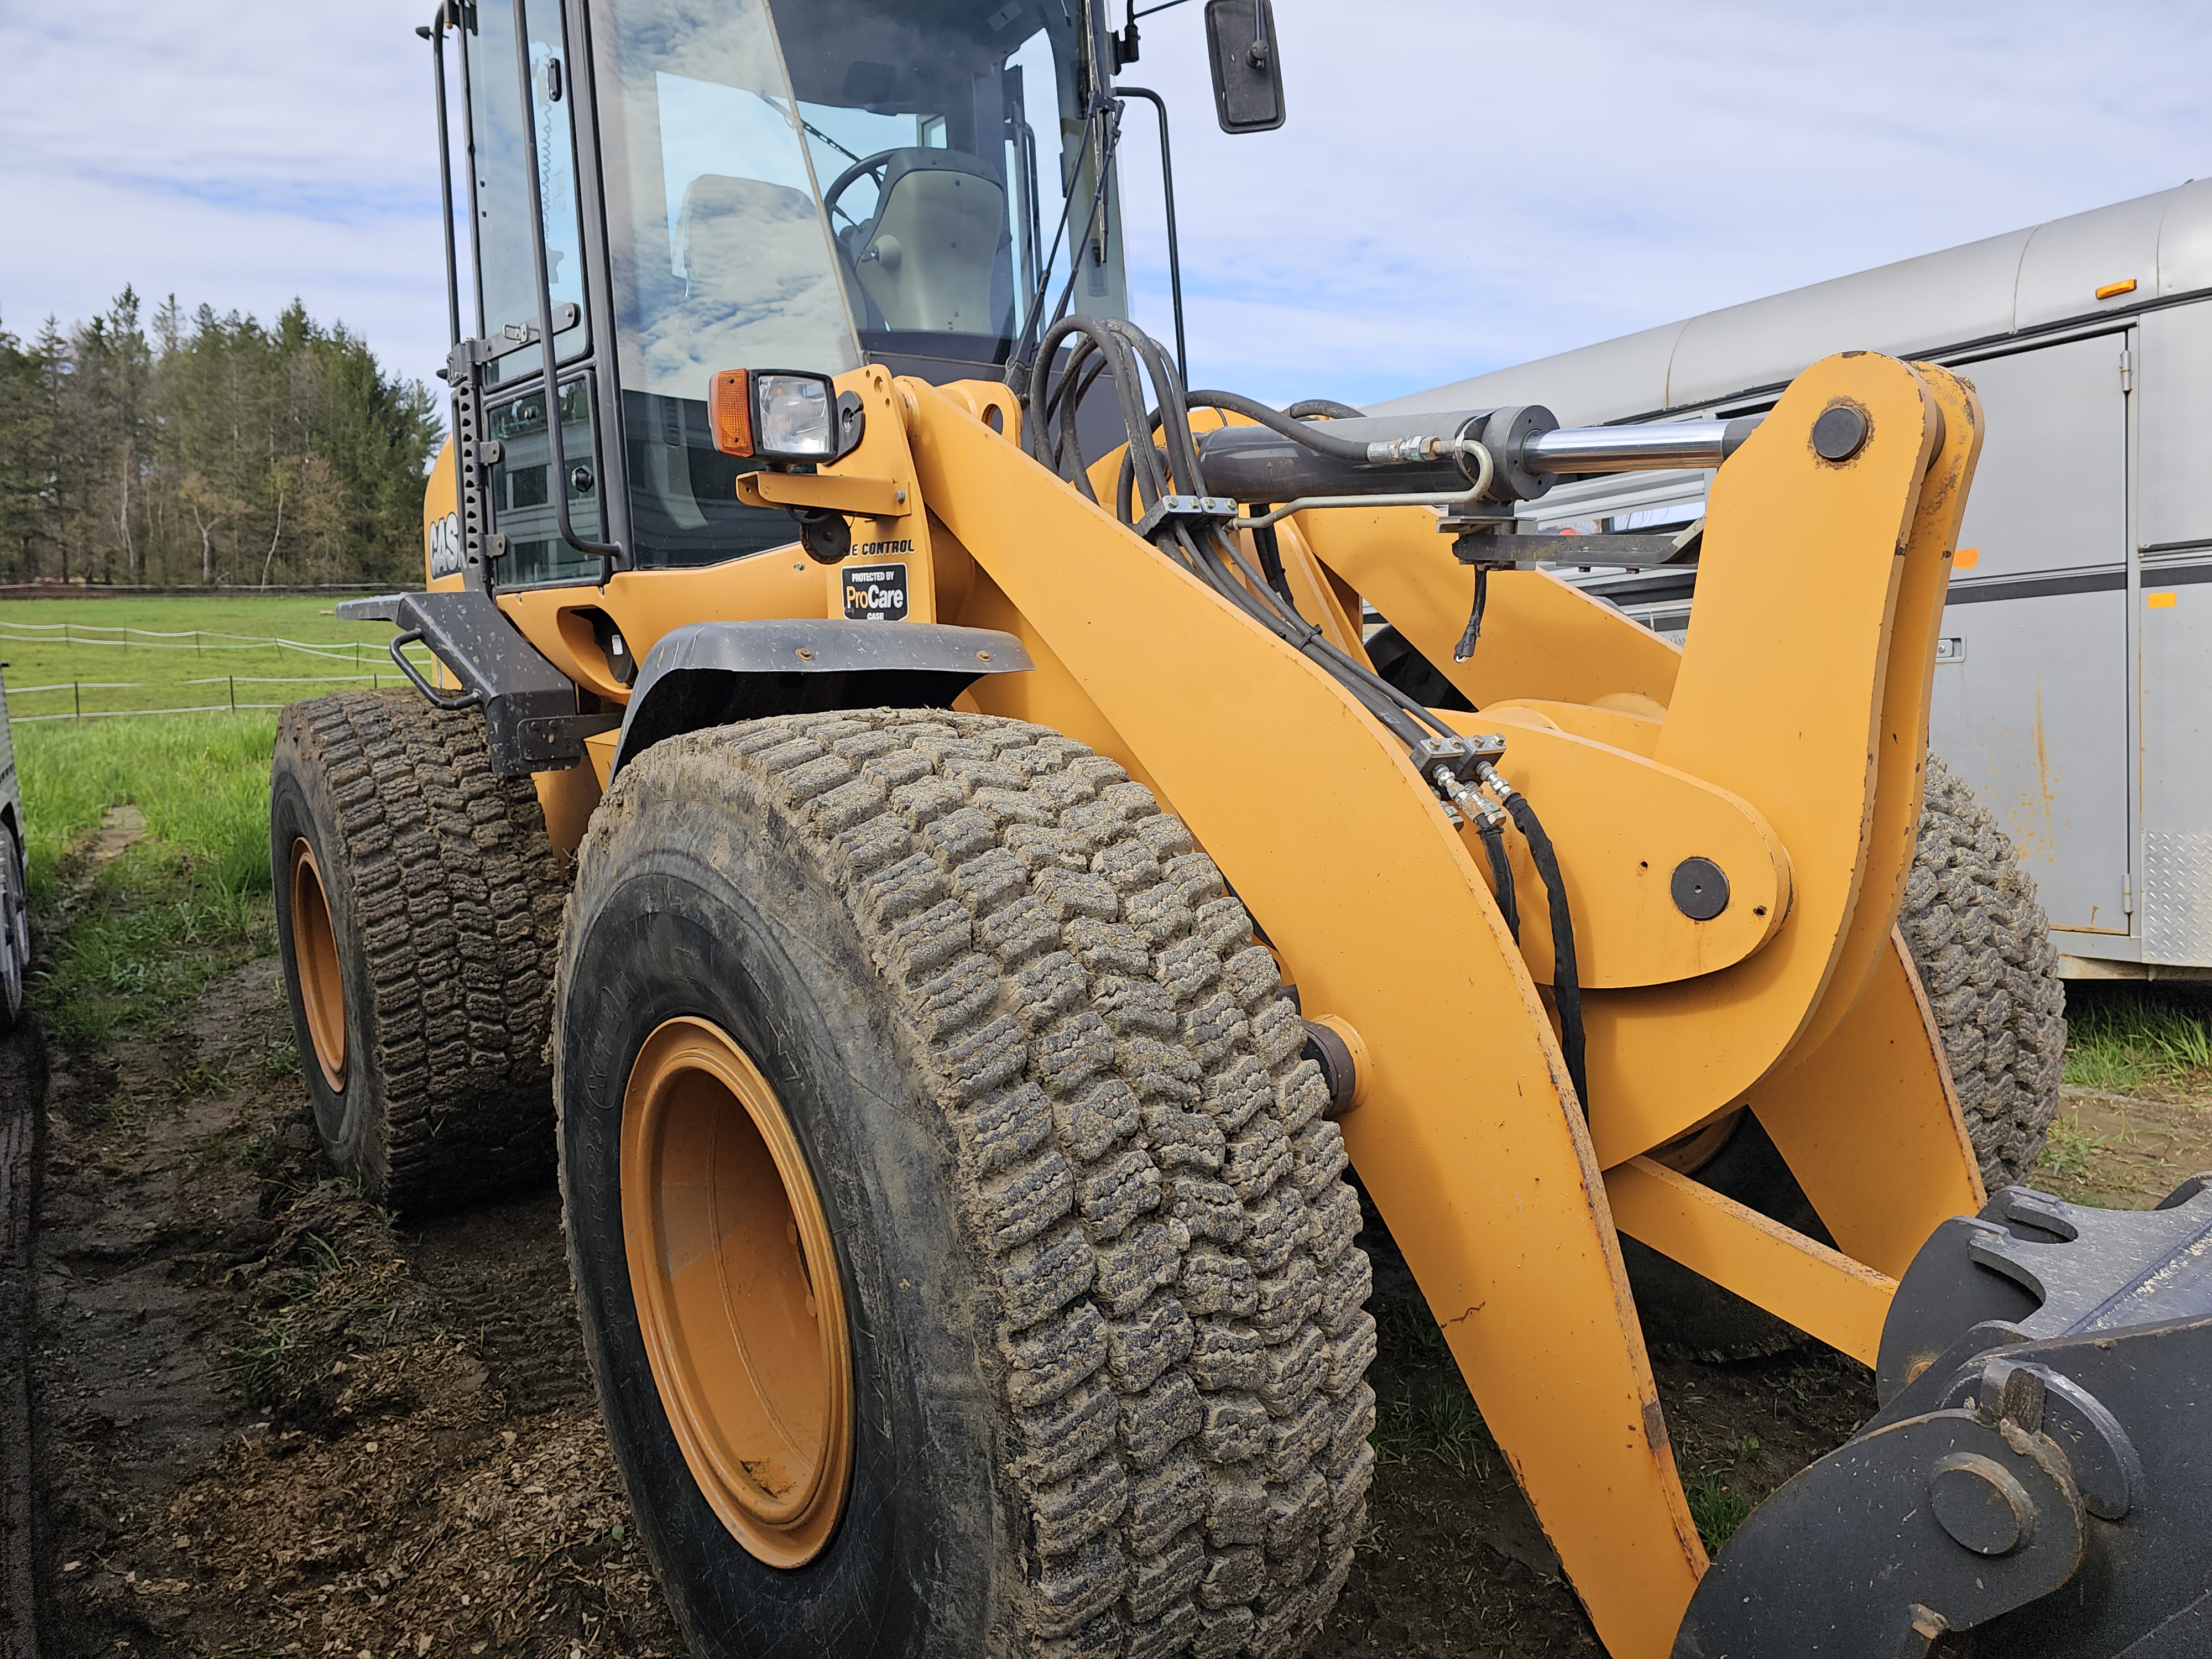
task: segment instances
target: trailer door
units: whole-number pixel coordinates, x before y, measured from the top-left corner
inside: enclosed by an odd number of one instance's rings
[[[1973,483],[1947,606],[1931,713],[1930,744],[1972,787],[2017,845],[2054,929],[2128,934],[2131,842],[2126,624],[2128,434],[2121,356],[2128,337],[2116,332],[1958,365],[1979,392],[1986,421],[1985,445]]]

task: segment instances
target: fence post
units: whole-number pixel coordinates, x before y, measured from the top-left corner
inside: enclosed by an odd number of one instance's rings
[[[82,720],[81,688],[78,683],[72,681],[74,715],[78,720]]]
[[[235,682],[235,678],[234,674],[229,677],[229,700],[231,712],[236,712]]]

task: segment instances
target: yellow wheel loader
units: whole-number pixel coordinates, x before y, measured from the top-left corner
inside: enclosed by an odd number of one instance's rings
[[[672,1611],[702,1656],[1279,1656],[1311,1641],[1351,1569],[1374,1461],[1362,1188],[1397,1243],[1602,1641],[1615,1658],[2204,1653],[2212,1200],[2192,1181],[2154,1213],[2110,1214],[1984,1182],[1942,1032],[2029,1093],[2048,1084],[2059,1022],[2007,848],[1949,792],[1923,836],[1926,709],[1945,582],[1982,433],[1972,388],[1944,370],[1853,352],[1809,367],[1760,419],[1565,431],[1539,405],[1394,419],[1188,388],[1174,353],[1127,323],[1118,139],[1137,46],[1094,0],[474,0],[429,24],[442,135],[462,134],[471,249],[448,248],[453,437],[429,479],[424,588],[345,607],[391,623],[412,690],[301,702],[280,724],[271,796],[280,933],[309,1088],[331,1154],[396,1206],[451,1204],[558,1163],[580,1321],[616,1458]],[[1873,1366],[1882,1407],[1859,1435],[1790,1480],[1709,1562],[1672,1458],[1638,1304],[1663,1339],[1689,1285]],[[1680,650],[1545,572],[1561,546],[1516,516],[1562,477],[1686,464],[1718,469],[1698,535],[1587,539],[1575,563],[1698,560],[1696,617]],[[1207,0],[1203,22],[1224,127],[1280,123],[1279,53],[1267,0]],[[1909,901],[1936,1000],[1897,928]]]

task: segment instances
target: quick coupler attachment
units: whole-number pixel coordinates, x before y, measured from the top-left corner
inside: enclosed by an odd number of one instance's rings
[[[1881,1410],[1853,1439],[1784,1485],[1730,1539],[1701,1582],[1675,1639],[1674,1659],[2202,1659],[2212,1650],[2212,1175],[2197,1176],[2149,1212],[2114,1212],[2075,1205],[2020,1186],[1997,1193],[1978,1216],[1943,1223],[1907,1268],[1886,1321],[1876,1373]]]

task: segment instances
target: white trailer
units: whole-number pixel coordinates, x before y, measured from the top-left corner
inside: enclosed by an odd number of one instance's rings
[[[1794,374],[1831,351],[1867,348],[1963,371],[1980,390],[1988,429],[1949,591],[1929,740],[2005,825],[2037,881],[2066,975],[2079,978],[2212,978],[2212,180],[2205,180],[1480,376],[1384,405],[1379,413],[1543,403],[1568,426],[1748,414],[1768,409]],[[1710,471],[1604,477],[1558,487],[1534,505],[1540,528],[1589,533],[1684,526],[1700,517]],[[1686,628],[1695,569],[1673,568],[1575,577],[1666,634]]]

